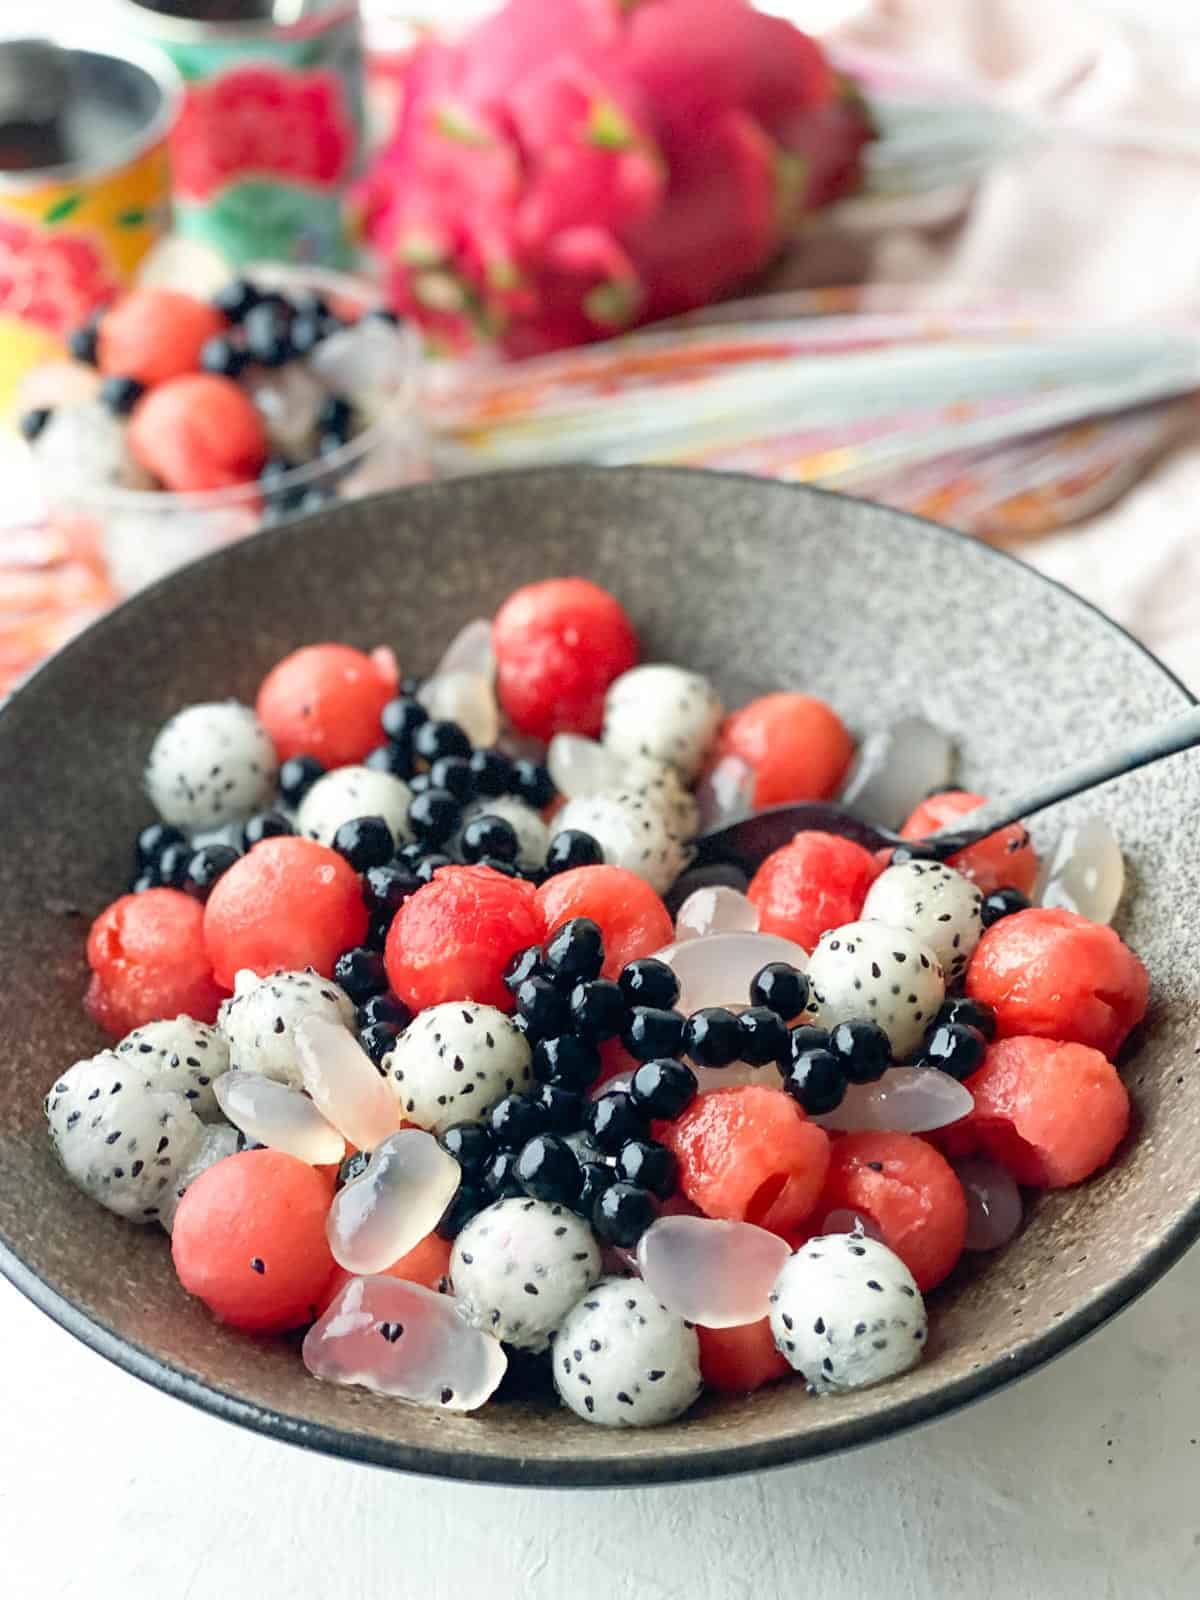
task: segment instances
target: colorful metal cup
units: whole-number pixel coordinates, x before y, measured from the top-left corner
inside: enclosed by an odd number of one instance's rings
[[[214,247],[233,263],[267,259],[306,264],[345,265],[348,253],[344,198],[358,167],[363,141],[363,54],[358,0],[136,0],[124,0],[120,14],[125,25],[169,54],[185,83],[184,107],[170,142],[177,231]]]
[[[62,338],[131,280],[140,262],[166,229],[169,219],[169,182],[165,139],[179,107],[180,86],[170,63],[155,52],[136,47],[115,49],[104,43],[58,46],[48,41],[0,40],[0,418],[8,412],[17,381],[34,364],[62,353]]]

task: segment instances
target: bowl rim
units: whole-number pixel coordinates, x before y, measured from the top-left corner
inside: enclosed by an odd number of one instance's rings
[[[501,1456],[462,1448],[445,1449],[381,1439],[371,1433],[314,1422],[241,1397],[197,1379],[82,1310],[27,1263],[8,1241],[0,1236],[0,1273],[62,1328],[121,1369],[177,1399],[263,1435],[338,1458],[439,1479],[527,1488],[614,1488],[699,1481],[796,1464],[885,1439],[954,1412],[1001,1389],[1078,1344],[1144,1293],[1200,1238],[1200,1195],[1134,1265],[1093,1300],[1073,1311],[1011,1355],[991,1359],[935,1392],[900,1402],[885,1413],[844,1421],[813,1436],[796,1435],[760,1442],[621,1459],[587,1454],[585,1433],[580,1453],[573,1457]],[[804,484],[780,484],[798,493],[859,502],[953,544],[971,546],[1002,567],[1010,563],[1097,616],[1119,639],[1136,647],[1193,706],[1198,697],[1144,644],[1092,602],[1005,550],[943,525],[863,499]],[[569,481],[592,475],[670,479],[699,476],[697,469],[666,466],[594,466],[585,464],[513,469],[472,476],[471,480],[561,478]],[[35,669],[0,707],[0,735],[11,703],[36,679],[86,647],[129,607],[174,581],[174,572],[121,602]],[[355,505],[441,491],[451,481],[445,479],[366,497]],[[255,535],[255,540],[289,540],[299,528],[328,514],[319,511]],[[186,565],[180,572],[236,557],[237,546],[228,546]],[[750,485],[773,481],[742,473],[719,474]]]

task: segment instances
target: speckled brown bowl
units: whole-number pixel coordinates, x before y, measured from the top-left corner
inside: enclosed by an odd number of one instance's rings
[[[708,1398],[683,1422],[646,1432],[591,1428],[544,1400],[509,1400],[470,1416],[439,1415],[311,1381],[290,1344],[248,1340],[219,1326],[176,1285],[165,1238],[118,1221],[72,1189],[54,1163],[41,1116],[41,1095],[60,1069],[101,1042],[80,1010],[87,921],[126,884],[131,838],[147,816],[137,777],[154,730],[171,711],[198,698],[252,695],[265,668],[296,644],[328,638],[393,645],[407,668],[427,670],[460,623],[491,610],[514,585],[551,574],[584,573],[613,589],[630,609],[648,653],[712,673],[730,702],[783,685],[825,694],[861,729],[916,707],[961,737],[964,784],[998,792],[1182,708],[1191,699],[1166,670],[1105,617],[1005,556],[927,524],[850,500],[747,479],[650,470],[578,469],[449,482],[332,510],[290,529],[274,530],[186,569],[111,614],[61,653],[0,711],[0,1265],[34,1301],[100,1353],[179,1397],[274,1436],[382,1465],[471,1480],[552,1485],[655,1483],[765,1467],[871,1441],[983,1395],[1077,1342],[1157,1278],[1200,1230],[1200,1077],[1196,1069],[1200,950],[1195,820],[1200,811],[1200,756],[1194,751],[1125,778],[1069,809],[1108,815],[1127,849],[1132,881],[1119,924],[1152,971],[1153,1001],[1143,1049],[1126,1071],[1137,1107],[1137,1134],[1095,1182],[1038,1201],[1021,1236],[994,1261],[965,1264],[935,1297],[928,1360],[908,1377],[851,1397],[814,1401],[794,1382],[742,1399]]]

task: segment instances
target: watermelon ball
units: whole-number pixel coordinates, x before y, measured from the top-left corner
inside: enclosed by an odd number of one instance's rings
[[[966,1201],[960,1182],[944,1157],[929,1143],[914,1135],[895,1132],[850,1133],[834,1141],[825,1187],[818,1207],[821,1218],[839,1210],[850,1211],[873,1223],[884,1243],[906,1264],[923,1293],[933,1288],[949,1274],[963,1250],[967,1221]]]
[[[1039,861],[1026,829],[1019,824],[1014,824],[948,858],[947,863],[975,882],[986,896],[1003,887],[1014,887],[1027,896],[1032,892],[1038,873]],[[983,796],[965,791],[945,791],[921,802],[900,829],[901,838],[918,840],[961,821],[966,825],[969,813],[986,803]]]
[[[160,287],[146,287],[129,292],[102,315],[98,325],[98,364],[102,374],[131,377],[148,388],[199,370],[201,350],[207,341],[225,331],[225,318],[217,308],[184,292]]]
[[[678,1159],[678,1191],[708,1217],[747,1221],[790,1239],[811,1215],[822,1191],[830,1158],[830,1140],[823,1129],[813,1124],[782,1090],[758,1085],[745,1085],[713,1090],[698,1096],[673,1123],[655,1125],[655,1134]]]
[[[871,853],[845,838],[817,831],[805,831],[766,858],[753,877],[746,895],[759,910],[759,931],[783,936],[812,952],[822,932],[859,920],[868,890],[879,873],[880,864]]]
[[[849,767],[855,749],[850,734],[834,710],[822,700],[794,692],[779,692],[760,697],[729,716],[720,730],[717,757],[734,755],[754,771],[753,806],[761,808],[783,803],[827,799],[837,792]]]
[[[584,916],[600,927],[605,953],[602,977],[616,980],[628,963],[653,954],[674,941],[674,923],[661,898],[644,880],[625,868],[603,865],[580,867],[557,874],[546,881],[537,892],[548,935],[572,919]]]
[[[493,630],[497,693],[502,709],[516,729],[547,741],[556,733],[568,732],[595,737],[602,728],[605,693],[612,682],[636,664],[639,654],[638,640],[627,614],[615,598],[597,585],[581,578],[550,579],[518,589],[501,606],[494,619]]]
[[[1031,908],[1002,919],[986,930],[970,961],[966,978],[966,995],[994,1010],[998,1038],[1027,1035],[1087,1045],[1112,1058],[1146,1011],[1149,981],[1144,965],[1111,928],[1090,922],[1074,912],[1057,908]]]
[[[296,837],[265,838],[230,867],[218,881],[204,908],[204,942],[217,980],[232,989],[235,973],[246,968],[263,977],[280,970],[300,970],[309,966],[329,978],[340,953],[364,942],[369,922],[359,878],[345,860],[333,850],[312,840]]]
[[[991,1047],[983,1066],[966,1081],[976,1103],[968,1122],[979,1143],[1022,1184],[1055,1189],[1081,1182],[1109,1160],[1129,1127],[1130,1098],[1115,1068],[1099,1051],[1077,1043],[1066,1043],[1035,1037],[1011,1037]]]
[[[264,424],[249,396],[230,378],[208,373],[175,377],[146,393],[135,407],[127,429],[128,446],[135,460],[169,490],[179,492],[209,491],[253,482],[268,457],[268,442]]]
[[[178,1279],[187,1292],[201,1299],[220,1320],[250,1333],[278,1333],[315,1319],[336,1266],[325,1233],[332,1195],[328,1178],[309,1165],[281,1151],[261,1148],[230,1155],[203,1172],[186,1190],[177,1210],[172,1233],[172,1255]]]
[[[405,900],[391,923],[385,947],[385,964],[391,990],[415,1012],[447,1001],[470,1000],[511,1012],[515,1001],[503,978],[511,960],[520,952],[542,941],[544,924],[533,885],[484,866],[447,866]]]
[[[204,908],[197,900],[172,888],[152,888],[114,900],[95,920],[88,935],[87,958],[93,974],[83,1003],[89,1016],[108,1033],[118,1038],[150,1021],[184,1015],[212,1024],[225,993],[214,979],[203,936]]]
[[[706,1387],[718,1392],[747,1394],[773,1381],[791,1374],[791,1366],[775,1345],[768,1316],[757,1322],[728,1328],[714,1329],[697,1326],[696,1331],[699,1342],[700,1369]]]
[[[392,663],[383,655],[368,655],[347,645],[325,643],[300,648],[282,659],[267,675],[258,691],[256,713],[272,740],[282,761],[307,756],[327,768],[360,763],[381,742],[380,719],[384,707],[396,692],[397,676]]]

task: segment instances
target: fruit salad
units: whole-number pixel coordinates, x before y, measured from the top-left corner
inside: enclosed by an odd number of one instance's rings
[[[794,1380],[822,1398],[898,1377],[923,1358],[933,1297],[969,1254],[999,1250],[1022,1228],[1030,1193],[1082,1183],[1111,1159],[1129,1130],[1130,1102],[1116,1063],[1147,1008],[1147,971],[1109,924],[1122,892],[1121,850],[1099,818],[1063,832],[1043,861],[1018,825],[941,862],[922,838],[983,802],[953,787],[947,735],[916,719],[856,740],[832,705],[787,687],[731,709],[708,678],[680,664],[642,661],[636,629],[618,599],[580,577],[531,584],[458,633],[429,677],[403,678],[393,651],[322,642],[297,648],[266,674],[253,705],[211,699],[178,710],[148,748],[143,783],[154,817],[137,836],[132,880],[89,930],[86,1010],[110,1042],[58,1075],[45,1098],[49,1135],[69,1178],[130,1224],[165,1229],[181,1288],[247,1337],[304,1331],[299,1356],[313,1377],[444,1410],[473,1411],[501,1392],[511,1360],[586,1425],[649,1426],[679,1418],[701,1397]],[[697,834],[758,807],[829,798],[915,842],[877,855],[833,833],[800,832],[754,872],[692,864]]]
[[[363,432],[407,381],[411,353],[394,315],[313,288],[271,287],[250,277],[237,277],[206,301],[179,289],[151,285],[130,291],[70,335],[72,364],[44,371],[30,384],[19,425],[44,476],[65,473],[77,490],[99,492],[116,489],[202,493],[259,483],[268,491],[296,469],[338,454]],[[308,509],[328,497],[329,489],[300,490],[283,509]]]

